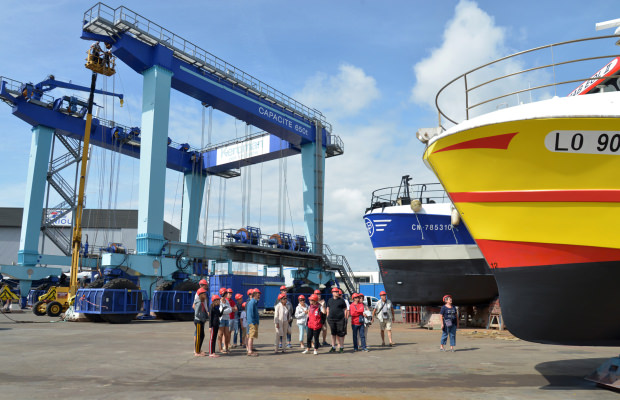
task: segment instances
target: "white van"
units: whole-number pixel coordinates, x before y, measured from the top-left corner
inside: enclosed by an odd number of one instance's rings
[[[374,309],[375,305],[379,300],[379,299],[373,296],[365,296],[364,299],[365,304],[372,310]]]

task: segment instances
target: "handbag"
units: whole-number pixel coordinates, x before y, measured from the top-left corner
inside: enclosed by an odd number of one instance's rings
[[[448,318],[449,319],[444,319],[444,322],[445,326],[449,328],[450,327],[454,324],[453,323],[452,319]]]

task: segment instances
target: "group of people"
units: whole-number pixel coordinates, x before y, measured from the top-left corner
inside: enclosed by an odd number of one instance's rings
[[[321,299],[321,293],[318,289],[306,299],[305,295],[298,296],[298,304],[294,311],[288,298],[286,286],[282,286],[274,308],[275,348],[273,353],[284,352],[291,347],[292,323],[295,319],[299,332],[299,344],[305,355],[311,351],[317,356],[319,348],[330,346],[326,341],[328,325],[331,333],[331,347],[329,352],[344,353],[344,339],[347,334],[348,319],[351,319],[354,352],[361,351],[369,352],[366,342],[368,328],[376,318],[380,324],[382,346],[386,346],[385,337],[386,331],[390,347],[394,345],[392,337],[392,323],[394,319],[394,307],[383,290],[380,294],[381,298],[372,310],[364,302],[364,294],[354,293],[351,297],[352,303],[345,299],[341,289],[334,287],[331,292],[333,296],[327,300]],[[259,323],[258,302],[262,293],[257,288],[248,290],[248,299],[245,303],[241,294],[235,295],[233,301],[233,289],[220,288],[220,295],[212,295],[210,308],[207,301],[208,285],[206,280],[201,280],[193,306],[195,311],[194,322],[196,329],[194,341],[195,345],[194,356],[220,357],[216,352],[216,346],[219,342],[219,353],[230,354],[231,338],[234,334],[232,347],[236,347],[238,337],[248,356],[259,356],[254,347],[254,341],[258,336]],[[205,324],[208,319],[210,328],[208,353],[201,351],[205,336]],[[319,341],[322,333],[322,343]]]

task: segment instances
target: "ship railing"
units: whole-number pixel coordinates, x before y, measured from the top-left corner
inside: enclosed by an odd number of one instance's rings
[[[371,205],[369,209],[381,208],[402,205],[409,205],[412,200],[417,199],[424,204],[443,203],[451,201],[440,183],[428,183],[424,184],[417,184],[409,185],[409,197],[406,196],[402,186],[397,186],[378,189],[372,192]]]
[[[502,108],[543,100],[556,96],[565,96],[572,92],[581,82],[592,80],[592,74],[620,54],[601,55],[601,45],[607,45],[607,40],[618,41],[620,35],[607,35],[560,42],[523,51],[483,64],[454,78],[439,90],[435,98],[435,105],[441,118],[453,124]],[[606,77],[620,77],[620,75],[608,75]],[[574,58],[577,53],[580,58]]]

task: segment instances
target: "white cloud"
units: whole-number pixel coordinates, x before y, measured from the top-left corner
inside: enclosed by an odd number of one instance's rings
[[[441,46],[433,50],[430,56],[417,63],[413,67],[416,79],[416,83],[411,92],[411,98],[414,102],[435,108],[435,97],[439,89],[450,80],[463,73],[479,65],[501,56],[504,51],[505,29],[495,25],[493,18],[479,8],[476,3],[468,0],[462,0],[456,5],[454,18],[447,23]],[[464,101],[463,87],[459,86],[442,98],[441,109],[448,109],[453,116],[456,111],[460,120],[464,115],[463,109]]]
[[[444,31],[442,44],[431,52],[430,56],[417,63],[413,67],[416,83],[411,92],[411,100],[417,103],[435,109],[435,98],[439,90],[451,80],[468,71],[509,54],[507,43],[507,29],[496,25],[493,17],[478,7],[477,3],[469,0],[462,0],[456,5],[454,18],[448,22]],[[552,77],[547,71],[537,70],[491,82],[494,78],[524,70],[524,65],[529,63],[526,57],[508,59],[467,75],[467,87],[471,88],[486,81],[490,83],[469,92],[467,101],[470,107],[482,101],[535,86],[541,83],[550,83]],[[458,122],[465,119],[465,83],[461,78],[446,89],[439,98],[439,105],[442,111],[452,119]],[[470,110],[469,117],[478,115],[525,101],[535,100],[533,95],[527,93],[508,96]],[[549,97],[549,91],[545,89],[535,94],[537,100]]]
[[[319,109],[331,119],[353,116],[369,105],[373,101],[381,96],[375,79],[364,72],[361,68],[348,64],[341,64],[337,75],[331,76],[321,72],[308,79],[303,89],[292,97],[311,107]]]

